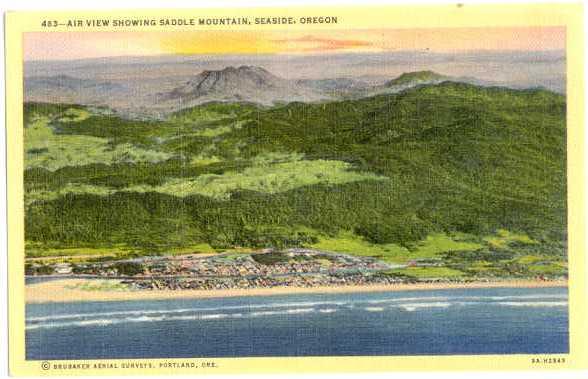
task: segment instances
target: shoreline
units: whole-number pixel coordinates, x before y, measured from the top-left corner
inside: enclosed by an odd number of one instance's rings
[[[202,299],[253,296],[263,296],[301,294],[321,294],[406,291],[457,289],[504,288],[529,288],[568,287],[568,281],[511,280],[487,282],[482,281],[465,283],[414,283],[378,285],[366,285],[303,287],[284,287],[216,290],[136,290],[132,291],[116,290],[86,290],[69,287],[86,283],[92,279],[57,279],[55,280],[25,285],[25,298],[27,304],[55,303],[56,302],[125,301],[186,299]]]

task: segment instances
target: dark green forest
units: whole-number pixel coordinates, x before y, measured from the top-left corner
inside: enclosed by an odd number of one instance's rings
[[[130,120],[102,109],[66,104],[25,103],[25,190],[27,254],[34,256],[67,249],[120,249],[133,254],[157,254],[205,246],[218,251],[225,249],[308,246],[342,245],[353,243],[367,248],[359,255],[378,250],[393,262],[395,251],[422,253],[427,240],[455,241],[455,248],[437,248],[434,255],[461,272],[469,273],[482,262],[499,262],[501,266],[540,262],[547,272],[561,272],[566,248],[566,97],[541,89],[519,90],[445,82],[415,87],[399,93],[352,100],[313,104],[295,103],[268,108],[249,104],[210,103],[178,112],[163,120]]]

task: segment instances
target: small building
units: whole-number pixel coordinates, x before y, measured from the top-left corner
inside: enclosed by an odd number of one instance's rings
[[[72,266],[68,263],[59,263],[61,264],[57,264],[54,266],[54,270],[56,274],[71,274],[72,272]]]

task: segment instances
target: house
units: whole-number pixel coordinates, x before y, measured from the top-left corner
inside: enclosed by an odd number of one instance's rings
[[[60,274],[71,274],[72,272],[72,266],[68,263],[62,263],[54,265],[54,269],[55,273]]]

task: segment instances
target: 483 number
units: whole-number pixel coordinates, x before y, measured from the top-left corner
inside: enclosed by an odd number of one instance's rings
[[[44,27],[57,27],[58,25],[58,24],[57,20],[45,20],[41,22],[41,26]]]

